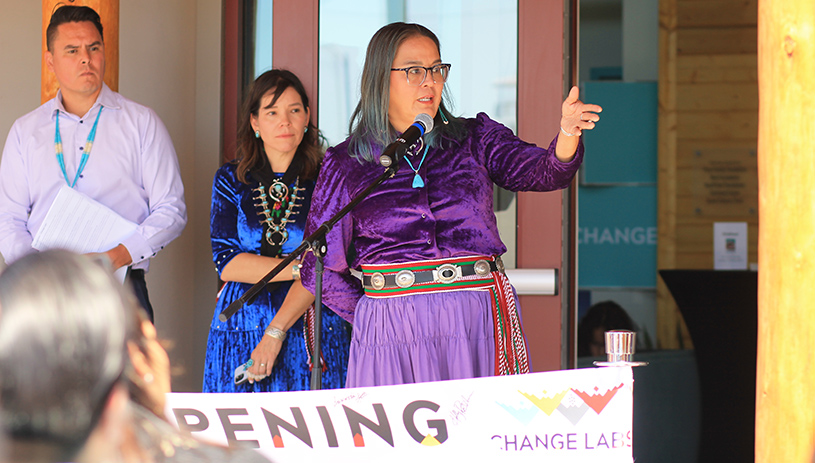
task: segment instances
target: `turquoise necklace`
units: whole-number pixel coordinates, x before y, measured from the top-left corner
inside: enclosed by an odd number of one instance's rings
[[[425,159],[429,146],[430,145],[425,145],[423,155],[418,167],[414,168],[408,157],[403,158],[408,162],[410,167],[415,173],[412,184],[412,188],[422,188],[426,185],[424,181],[418,172],[422,165]]]
[[[99,120],[103,108],[101,105],[100,108],[86,142],[76,174],[74,178],[73,182],[69,181],[64,160],[63,148],[61,138],[59,124],[59,110],[57,110],[56,118],[55,139],[55,146],[56,156],[62,172],[67,184],[73,188],[84,169],[88,161],[93,144]]]
[[[254,189],[257,194],[253,199],[256,201],[255,206],[263,210],[257,213],[265,218],[259,221],[267,225],[264,236],[269,245],[280,247],[287,241],[289,235],[286,229],[287,225],[294,220],[289,216],[298,214],[299,210],[294,210],[302,205],[297,202],[305,197],[300,194],[304,189],[299,187],[299,175],[291,189],[280,179],[274,179],[273,183],[267,188],[260,181],[258,188]],[[271,198],[272,204],[268,203]]]

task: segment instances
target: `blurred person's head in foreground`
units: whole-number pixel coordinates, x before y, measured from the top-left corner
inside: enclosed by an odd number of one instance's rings
[[[128,392],[124,374],[127,363],[127,340],[134,336],[135,319],[128,315],[128,307],[135,304],[134,299],[103,265],[86,256],[58,250],[31,254],[13,263],[0,276],[0,425],[6,435],[6,462],[89,461],[105,461],[118,454],[124,428],[129,416]]]

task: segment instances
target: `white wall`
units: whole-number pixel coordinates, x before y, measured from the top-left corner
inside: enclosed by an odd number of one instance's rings
[[[0,73],[0,139],[4,144],[8,133],[15,119],[37,107],[40,101],[40,67],[41,57],[40,48],[42,44],[41,33],[41,2],[26,1],[24,2],[9,2],[3,5],[4,14],[0,18],[0,44],[4,44],[7,61]]]
[[[589,69],[596,67],[621,67],[623,72],[623,80],[627,82],[657,81],[658,49],[659,1],[655,0],[580,0],[580,50],[579,77],[580,81],[590,80]]]
[[[171,361],[175,370],[174,391],[200,391],[207,332],[214,309],[217,278],[212,262],[209,238],[209,209],[212,178],[220,160],[221,94],[221,47],[222,4],[221,0],[120,0],[120,74],[119,89],[122,94],[155,110],[166,124],[174,143],[180,162],[188,209],[188,223],[184,233],[154,259],[147,280],[160,337],[172,342]],[[7,62],[0,76],[0,130],[4,141],[13,120],[40,104],[41,2],[26,1],[4,4],[4,13],[0,19],[0,43],[5,44]]]
[[[622,54],[622,0],[580,0],[579,61],[579,82],[590,80],[590,69],[598,67],[622,67],[623,63]]]
[[[630,82],[658,81],[659,8],[659,2],[652,0],[623,0],[622,17],[622,43],[623,81]]]

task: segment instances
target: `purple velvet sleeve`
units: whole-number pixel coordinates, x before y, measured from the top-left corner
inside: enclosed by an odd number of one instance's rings
[[[349,214],[335,225],[327,235],[328,250],[324,259],[325,270],[323,274],[322,303],[351,323],[356,305],[363,292],[361,282],[351,274],[346,255],[351,245],[353,220]],[[309,236],[325,222],[329,220],[351,200],[346,183],[347,176],[341,174],[342,168],[338,166],[337,158],[346,155],[344,150],[329,149],[326,154],[316,186],[307,222],[305,234]],[[302,260],[301,278],[304,285],[313,295],[315,291],[315,259],[312,253],[307,253]]]
[[[475,151],[483,154],[485,164],[493,181],[503,188],[512,191],[552,191],[568,187],[582,162],[584,148],[581,140],[572,161],[566,162],[559,161],[555,154],[557,135],[546,150],[519,139],[510,129],[480,113],[473,125],[473,135],[471,139],[480,145]]]

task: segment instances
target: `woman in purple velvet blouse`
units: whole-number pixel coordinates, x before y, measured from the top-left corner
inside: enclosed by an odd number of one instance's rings
[[[547,148],[540,148],[516,138],[512,131],[481,113],[474,119],[456,118],[446,109],[444,87],[451,66],[441,61],[439,41],[429,29],[416,24],[394,23],[381,28],[369,43],[361,83],[361,99],[351,119],[349,139],[327,151],[314,194],[305,234],[310,234],[383,173],[378,154],[423,112],[434,118],[435,128],[424,137],[424,144],[405,157],[402,168],[356,207],[328,233],[322,302],[353,325],[346,387],[384,385],[529,372],[515,294],[504,273],[500,255],[507,251],[499,236],[493,209],[493,182],[510,191],[548,191],[568,187],[584,156],[580,134],[593,128],[602,108],[579,101],[577,88],[572,88],[561,109],[560,133]],[[288,320],[295,320],[313,298],[315,279],[313,255],[307,255],[302,262],[302,282],[296,282],[271,325],[286,330]],[[251,355],[256,363],[272,364],[280,348],[272,339],[264,339]]]

